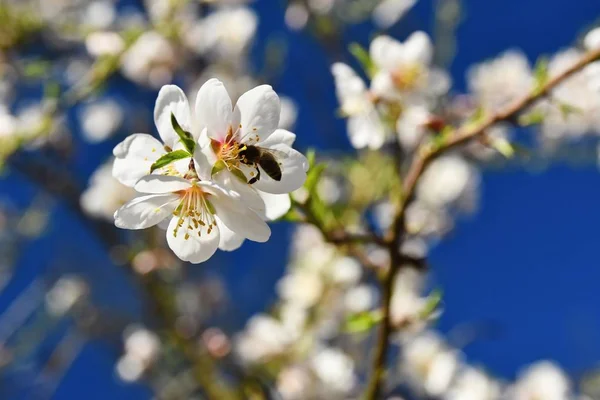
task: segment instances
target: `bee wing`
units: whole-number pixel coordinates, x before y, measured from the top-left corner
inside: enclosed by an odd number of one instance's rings
[[[288,158],[288,154],[282,151],[274,149],[267,149],[269,150],[263,149],[263,153],[264,152],[271,154],[280,164],[284,159]]]

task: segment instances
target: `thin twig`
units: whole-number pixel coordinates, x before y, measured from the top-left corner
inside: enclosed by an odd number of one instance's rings
[[[392,226],[388,248],[391,260],[390,269],[383,283],[383,318],[373,359],[372,375],[365,393],[365,399],[370,400],[379,399],[386,369],[389,344],[389,337],[393,330],[391,322],[390,307],[394,278],[401,267],[407,260],[399,251],[400,245],[404,239],[405,233],[405,215],[407,207],[413,199],[417,184],[426,167],[438,156],[483,134],[494,125],[503,121],[514,121],[519,114],[547,95],[555,88],[567,79],[591,63],[600,59],[600,48],[587,53],[576,63],[565,71],[546,82],[543,86],[498,112],[485,117],[482,121],[465,125],[455,130],[441,146],[424,145],[418,150],[404,180],[401,204],[399,204]]]

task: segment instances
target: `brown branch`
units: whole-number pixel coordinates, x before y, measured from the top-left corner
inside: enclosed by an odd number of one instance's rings
[[[389,337],[393,331],[391,323],[390,307],[394,278],[404,262],[408,261],[399,251],[400,245],[404,239],[405,233],[405,213],[408,205],[413,200],[416,186],[421,176],[430,162],[442,154],[483,134],[490,128],[499,122],[508,121],[514,121],[519,114],[547,95],[555,88],[567,79],[591,63],[600,59],[600,48],[587,53],[576,63],[565,71],[546,82],[543,86],[500,111],[485,117],[481,122],[468,124],[456,129],[442,145],[434,146],[430,144],[420,147],[412,163],[404,180],[402,197],[392,227],[388,245],[391,261],[390,270],[383,283],[383,318],[373,359],[373,368],[372,375],[365,393],[365,399],[370,400],[379,399],[386,369],[389,341]]]

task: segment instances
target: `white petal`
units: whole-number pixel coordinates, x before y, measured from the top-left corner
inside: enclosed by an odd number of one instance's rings
[[[404,57],[407,62],[414,62],[423,65],[430,65],[433,54],[433,47],[430,39],[426,32],[418,31],[411,34],[404,43]]]
[[[379,149],[384,144],[386,137],[386,129],[376,110],[372,110],[372,112],[365,114],[352,117],[348,119],[348,133],[350,141],[353,147],[357,149],[368,147],[375,150]]]
[[[192,186],[188,180],[175,176],[153,175],[149,175],[144,177],[143,177],[136,183],[135,188],[138,192],[154,194],[173,193],[182,190],[186,190]]]
[[[584,45],[586,49],[591,50],[599,49],[600,47],[600,28],[596,28],[588,32],[584,38]]]
[[[180,126],[188,132],[192,132],[191,114],[188,100],[184,92],[178,87],[174,85],[165,85],[160,90],[156,102],[154,110],[154,117],[157,128],[161,138],[166,145],[172,148],[179,142],[179,138],[172,126],[171,117],[171,112],[175,116]]]
[[[392,101],[397,101],[402,100],[402,93],[398,91],[395,85],[390,74],[384,71],[376,74],[371,82],[371,92],[377,96]]]
[[[270,85],[261,85],[250,90],[243,94],[237,101],[236,107],[239,111],[241,118],[241,130],[239,134],[242,142],[247,143],[255,144],[259,141],[264,141],[277,129],[280,117],[280,103],[279,98]]]
[[[187,228],[190,223],[189,219],[184,220],[183,225],[179,227],[179,217],[173,217],[170,222],[166,232],[167,243],[172,250],[181,260],[193,263],[200,263],[206,261],[215,253],[220,241],[220,232],[218,226],[214,226],[208,234],[208,229],[202,228],[200,237],[196,230],[190,229],[188,232]]]
[[[194,153],[194,163],[196,171],[199,177],[204,180],[212,180],[212,170],[215,164],[219,160],[211,145],[211,142],[206,133],[205,129],[200,137]]]
[[[242,245],[245,240],[245,237],[232,231],[217,218],[216,220],[220,231],[220,236],[219,249],[226,251],[232,251],[238,249]]]
[[[296,139],[296,135],[288,130],[282,129],[276,129],[267,139],[258,143],[259,146],[264,147],[269,147],[279,143],[285,144],[291,147]]]
[[[255,212],[244,206],[240,199],[236,199],[228,195],[219,195],[211,198],[211,202],[216,210],[218,216],[225,225],[234,232],[243,236],[253,241],[260,242],[266,242],[270,236],[270,228]]]
[[[119,180],[122,184],[132,187],[142,177],[149,174],[151,165],[159,158],[166,153],[161,143],[149,134],[135,134],[128,137],[114,148],[113,152],[115,159],[113,166],[113,176]]]
[[[374,39],[371,43],[369,51],[371,59],[377,67],[386,71],[392,71],[398,67],[404,60],[404,45],[398,41],[385,34]]]
[[[120,228],[137,230],[138,229],[144,229],[156,225],[171,214],[176,208],[178,204],[179,196],[171,194],[166,194],[156,195],[152,194],[138,197],[127,203],[114,213],[115,225]]]
[[[267,219],[271,220],[275,220],[280,218],[288,212],[291,207],[291,200],[289,194],[274,194],[258,191],[258,193],[262,199],[265,205],[266,210],[265,213]]]
[[[254,185],[256,189],[270,193],[277,194],[289,193],[301,187],[304,183],[306,179],[306,172],[308,168],[308,162],[305,156],[285,144],[278,144],[269,148],[284,155],[283,159],[278,159],[282,172],[282,177],[279,182],[269,177],[268,174],[261,169],[261,174],[260,178]]]
[[[265,204],[257,191],[250,185],[241,181],[226,169],[214,175],[213,181],[225,188],[232,190],[238,193],[242,202],[247,207],[258,213],[261,216],[265,214]]]
[[[223,141],[227,135],[229,127],[233,124],[233,109],[230,97],[222,82],[213,78],[204,83],[198,92],[196,100],[195,111],[198,122],[202,127],[207,129],[208,136],[216,140]]]

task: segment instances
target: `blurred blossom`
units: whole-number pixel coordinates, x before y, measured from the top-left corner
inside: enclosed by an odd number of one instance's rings
[[[367,311],[371,309],[376,305],[378,298],[378,294],[377,290],[373,285],[363,284],[348,290],[344,298],[344,305],[348,313],[358,313]]]
[[[424,277],[422,273],[409,266],[403,266],[396,277],[390,306],[392,311],[390,312],[392,324],[398,328],[402,328],[421,329],[425,327],[421,315],[427,304],[427,298],[421,296],[421,292],[424,284]]]
[[[58,317],[62,316],[69,312],[72,308],[87,292],[87,286],[84,281],[77,277],[71,276],[65,276],[60,278],[46,294],[46,307],[49,313]]]
[[[84,17],[85,22],[93,28],[103,29],[108,27],[115,21],[116,12],[114,2],[110,0],[98,0],[90,2],[85,12]]]
[[[382,29],[386,29],[392,26],[399,20],[416,4],[417,0],[382,0],[375,8],[372,15],[374,23]]]
[[[287,350],[287,348],[293,341],[292,336],[279,321],[269,316],[260,314],[252,317],[248,323],[245,331],[236,339],[236,349],[241,358],[246,362],[253,363],[281,354]]]
[[[454,224],[450,215],[443,209],[437,209],[421,201],[415,201],[407,207],[406,214],[406,218],[407,232],[427,237],[432,236],[439,237],[451,230]]]
[[[532,70],[526,57],[520,50],[509,50],[504,53],[495,59],[474,66],[469,69],[467,76],[468,85],[471,92],[478,104],[488,111],[492,112],[497,111],[507,106],[514,101],[529,93],[533,88],[534,82]]]
[[[277,390],[284,400],[303,400],[307,398],[312,384],[308,371],[304,368],[297,366],[286,367],[279,375],[277,382]]]
[[[461,157],[457,155],[445,155],[434,160],[426,169],[417,187],[416,193],[417,199],[434,208],[442,208],[446,207],[471,205],[472,193],[478,189],[479,179],[479,174],[470,164]]]
[[[325,386],[325,390],[340,393],[349,393],[355,386],[357,382],[354,370],[354,362],[350,357],[339,349],[333,348],[324,348],[317,353],[311,361],[312,370]]]
[[[85,42],[87,52],[94,57],[117,55],[125,48],[125,42],[117,32],[98,31],[97,32],[93,32],[88,35]]]
[[[586,34],[584,38],[584,45],[586,49],[591,50],[595,50],[599,48],[600,48],[600,27],[593,29]]]
[[[338,181],[333,177],[325,175],[318,181],[317,189],[319,196],[326,204],[330,205],[335,203],[341,200],[342,196],[342,189]]]
[[[133,326],[126,329],[124,336],[124,346],[125,352],[118,361],[116,367],[117,372],[120,378],[127,382],[138,381],[147,369],[156,359],[160,350],[160,340],[156,334],[142,327]]]
[[[11,114],[6,106],[0,104],[0,140],[11,138],[17,133],[17,129],[18,123],[17,119]]]
[[[306,25],[308,21],[309,17],[309,13],[306,7],[300,2],[292,2],[286,10],[285,15],[285,20],[286,24],[290,29],[295,30],[299,30],[303,29]]]
[[[535,400],[539,399],[550,400],[568,400],[572,398],[571,385],[568,379],[560,368],[551,362],[547,361],[540,361],[530,366],[524,371],[520,375],[516,383],[509,388],[509,396],[511,400]]]
[[[416,104],[426,102],[431,99],[444,94],[448,91],[450,84],[450,78],[445,72],[431,66],[433,54],[433,46],[430,39],[426,33],[419,31],[410,35],[403,43],[385,35],[379,36],[372,41],[369,50],[370,56],[378,71],[373,78],[371,85],[372,92],[378,97],[391,101],[398,101]]]
[[[427,108],[421,105],[414,106],[411,106],[404,110],[401,115],[396,124],[396,129],[399,142],[405,150],[410,151],[414,150],[421,142],[424,139],[427,132],[427,123],[431,120],[431,115]]]
[[[334,283],[345,286],[349,286],[358,283],[362,274],[362,268],[360,263],[352,257],[345,256],[343,257],[339,257],[334,260],[330,266],[329,271],[330,278]]]
[[[113,215],[121,206],[135,197],[136,193],[133,189],[121,184],[112,174],[112,159],[100,166],[90,177],[89,186],[82,195],[80,201],[82,209],[91,216],[105,219],[111,221],[114,219]]]
[[[499,400],[501,395],[501,385],[496,381],[481,370],[475,368],[467,367],[459,374],[454,385],[443,398],[446,400]]]
[[[124,75],[128,78],[140,84],[146,84],[155,88],[159,87],[170,82],[174,71],[177,65],[175,50],[170,42],[163,36],[155,31],[149,31],[142,34],[124,54],[121,59],[121,67]]]
[[[402,350],[401,369],[406,375],[409,383],[414,389],[429,396],[440,396],[448,390],[459,367],[459,355],[455,350],[448,348],[439,336],[432,332],[426,332],[408,341],[404,346]]]
[[[298,304],[304,307],[311,307],[319,300],[323,291],[323,284],[321,278],[316,271],[304,270],[300,269],[285,276],[278,282],[277,289],[281,298],[287,301]]]
[[[253,39],[256,31],[258,20],[254,11],[246,7],[224,7],[210,14],[200,21],[198,25],[194,28],[192,35],[197,39],[195,43],[195,50],[201,54],[208,54],[217,59],[230,61],[236,63],[246,50],[247,50]]]
[[[347,128],[350,141],[353,147],[359,149],[367,147],[371,149],[378,149],[383,145],[386,139],[388,130],[382,121],[364,82],[348,65],[341,63],[334,63],[331,68],[335,83],[337,99],[340,104],[340,110],[347,119]]]
[[[121,106],[116,102],[112,100],[104,100],[91,103],[86,105],[80,115],[80,119],[82,123],[82,131],[86,139],[91,143],[97,143],[102,141],[113,135],[119,128],[123,122],[124,116]]]

